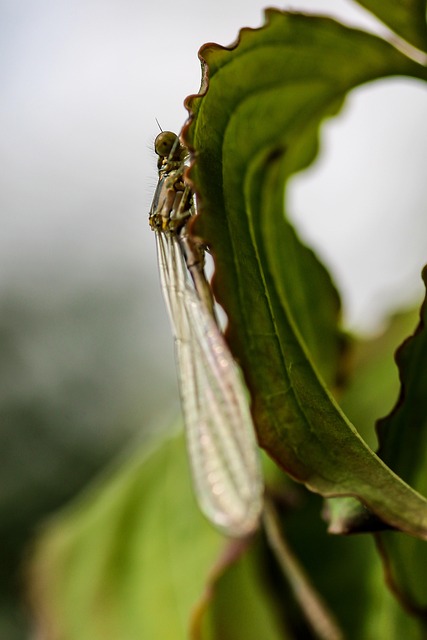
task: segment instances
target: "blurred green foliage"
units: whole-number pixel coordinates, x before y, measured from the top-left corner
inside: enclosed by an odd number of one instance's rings
[[[149,292],[145,292],[145,308],[141,301],[141,289],[107,287],[94,290],[60,288],[25,290],[20,284],[15,291],[4,290],[0,298],[0,637],[6,640],[19,640],[27,636],[25,569],[22,563],[27,553],[27,547],[43,519],[68,501],[90,482],[119,452],[127,449],[136,438],[142,442],[147,435],[143,429],[157,413],[161,390],[155,386],[155,361],[153,347],[145,343],[140,328],[158,321],[153,315]],[[148,363],[153,375],[152,386],[141,384]],[[164,372],[159,371],[159,379],[165,380]]]

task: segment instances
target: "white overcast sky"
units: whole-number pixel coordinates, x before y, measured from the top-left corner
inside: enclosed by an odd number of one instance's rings
[[[0,0],[1,57],[0,146],[1,177],[0,290],[12,285],[27,291],[40,287],[88,287],[117,278],[148,279],[157,289],[154,242],[146,220],[156,180],[156,162],[151,144],[157,132],[156,117],[164,129],[179,130],[186,116],[182,100],[199,89],[200,70],[197,52],[202,43],[213,41],[225,45],[234,41],[240,27],[261,25],[264,3],[255,0],[206,2],[201,0]],[[427,91],[419,84],[407,81],[388,81],[356,91],[338,122],[327,126],[320,167],[303,180],[298,178],[291,193],[292,210],[302,234],[316,245],[342,288],[351,324],[367,326],[399,296],[406,303],[422,292],[419,273],[427,254],[426,178],[427,174]],[[277,7],[323,11],[357,25],[370,24],[369,16],[345,0],[313,1],[295,0]]]

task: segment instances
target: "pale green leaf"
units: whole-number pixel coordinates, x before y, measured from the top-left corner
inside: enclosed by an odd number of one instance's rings
[[[191,612],[203,591],[209,570],[224,543],[224,539],[212,529],[199,513],[191,491],[182,439],[175,438],[164,443],[149,455],[141,452],[129,460],[46,526],[36,545],[31,567],[31,587],[33,603],[43,637],[48,640],[134,640],[141,638],[160,638],[164,640],[188,640]]]

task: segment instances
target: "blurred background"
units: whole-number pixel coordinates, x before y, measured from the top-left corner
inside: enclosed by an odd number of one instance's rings
[[[0,637],[6,640],[25,637],[25,618],[15,597],[22,584],[18,567],[23,548],[41,519],[69,499],[119,452],[172,423],[179,410],[173,358],[173,345],[158,282],[154,239],[146,222],[156,182],[156,159],[151,145],[158,132],[156,117],[164,129],[179,131],[186,117],[183,98],[198,91],[200,81],[199,46],[208,41],[229,45],[243,26],[260,26],[264,3],[254,0],[237,2],[102,0],[0,0],[1,57],[0,148],[1,174],[0,287]],[[359,89],[351,96],[340,118],[324,127],[322,149],[317,166],[293,181],[289,195],[292,214],[302,236],[316,247],[333,274],[343,294],[346,324],[354,330],[375,332],[388,311],[413,303],[422,295],[420,272],[427,254],[427,218],[425,210],[427,163],[427,93],[421,84],[406,80],[390,80]],[[381,30],[368,14],[346,0],[312,1],[295,0],[279,7],[324,12],[352,25]]]

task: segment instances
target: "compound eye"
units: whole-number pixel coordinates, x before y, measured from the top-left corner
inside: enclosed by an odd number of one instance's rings
[[[178,136],[174,133],[169,131],[162,131],[156,138],[154,144],[154,148],[157,155],[162,158],[168,157],[171,153],[173,149],[173,151],[180,148]]]

